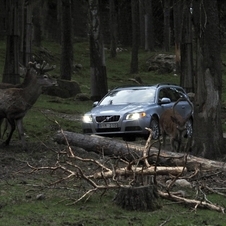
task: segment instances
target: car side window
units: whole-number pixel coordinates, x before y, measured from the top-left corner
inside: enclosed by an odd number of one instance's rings
[[[182,92],[182,90],[178,90],[175,88],[169,88],[169,93],[171,97],[171,101],[174,102],[176,102],[181,96],[180,92]]]
[[[180,92],[181,94],[181,92],[184,93],[183,90],[175,88],[162,88],[159,92],[159,100],[160,100],[165,97],[170,99],[172,102],[176,102],[181,96]]]
[[[166,98],[170,98],[168,94],[167,88],[162,88],[159,92],[159,100],[160,100],[165,97]]]

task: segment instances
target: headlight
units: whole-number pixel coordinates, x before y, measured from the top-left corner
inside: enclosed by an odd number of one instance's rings
[[[91,115],[84,115],[83,117],[83,121],[84,123],[88,123],[92,122],[92,118]]]
[[[138,113],[131,113],[126,116],[126,119],[129,120],[137,120],[141,118],[146,116],[146,113],[145,112],[142,112]]]

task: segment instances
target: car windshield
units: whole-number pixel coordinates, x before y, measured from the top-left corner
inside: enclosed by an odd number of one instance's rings
[[[117,105],[131,103],[154,103],[155,93],[156,90],[153,88],[130,88],[132,89],[115,90],[111,91],[101,102],[100,105],[109,105],[109,104],[113,105]]]

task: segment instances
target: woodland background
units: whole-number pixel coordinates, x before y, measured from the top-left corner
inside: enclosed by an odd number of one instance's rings
[[[183,175],[193,188],[183,188],[188,197],[197,199],[201,202],[196,206],[178,202],[162,200],[162,208],[153,212],[131,211],[123,210],[112,203],[116,191],[105,192],[94,192],[81,202],[75,202],[92,187],[84,181],[76,170],[77,159],[68,158],[68,146],[56,144],[53,140],[55,132],[60,129],[81,133],[81,115],[90,108],[94,100],[99,100],[111,87],[127,84],[129,79],[141,79],[143,83],[172,82],[182,85],[187,91],[195,93],[194,150],[195,154],[225,162],[225,147],[223,135],[225,118],[224,113],[226,96],[225,91],[225,22],[225,1],[208,0],[202,1],[170,1],[126,0],[110,1],[55,0],[49,1],[1,0],[0,16],[1,58],[2,82],[20,83],[19,69],[34,58],[41,63],[45,60],[52,65],[56,63],[57,69],[49,72],[60,81],[78,81],[82,93],[88,94],[88,101],[80,100],[78,95],[68,98],[61,98],[57,96],[42,95],[34,106],[27,114],[24,121],[27,137],[29,151],[22,150],[16,132],[11,145],[0,150],[0,225],[138,225],[224,225],[224,214],[209,210],[198,209],[204,200],[209,204],[217,203],[220,210],[225,207],[225,173],[224,168],[205,170],[198,168]],[[175,55],[175,71],[168,74],[148,71],[147,60],[152,57],[163,53],[167,55]],[[71,147],[78,158],[90,159],[116,166],[117,161],[101,153],[87,152],[81,148]],[[90,175],[100,168],[95,164],[82,161],[79,165],[84,169],[84,175]],[[171,175],[163,176],[157,176],[160,188],[164,190],[166,181],[172,179]],[[165,164],[171,163],[168,158],[166,158]],[[144,145],[145,141],[137,141]]]
[[[19,83],[19,64],[26,65],[32,58],[34,47],[40,47],[43,40],[50,40],[61,45],[60,69],[59,78],[71,81],[73,69],[73,57],[77,54],[73,50],[73,46],[79,38],[83,38],[89,42],[90,56],[90,72],[91,100],[99,100],[108,92],[108,84],[105,54],[106,47],[110,50],[110,57],[115,58],[119,48],[131,47],[130,73],[139,78],[139,67],[138,62],[140,49],[151,52],[160,50],[166,53],[175,52],[175,73],[180,76],[180,85],[184,87],[186,91],[195,93],[195,106],[193,150],[196,155],[200,155],[210,158],[215,158],[224,154],[223,132],[221,120],[223,79],[222,72],[224,65],[222,61],[223,48],[225,40],[225,2],[217,0],[193,1],[173,0],[155,1],[143,0],[119,1],[115,0],[107,1],[99,0],[81,1],[71,0],[45,1],[38,0],[28,1],[23,0],[11,1],[2,1],[0,13],[1,28],[1,39],[6,38],[6,55],[2,81],[4,82]],[[199,130],[206,127],[205,132]]]

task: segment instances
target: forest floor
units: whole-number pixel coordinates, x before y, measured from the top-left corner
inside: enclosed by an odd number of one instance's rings
[[[104,200],[105,209],[102,209],[103,204],[98,204],[95,202],[91,204],[83,201],[78,205],[68,209],[68,203],[73,202],[82,195],[81,191],[86,191],[83,183],[78,185],[73,179],[69,179],[69,182],[59,179],[68,175],[65,171],[61,172],[52,170],[36,170],[40,167],[54,167],[58,165],[58,161],[59,153],[66,150],[66,146],[55,143],[53,140],[39,141],[35,142],[31,141],[27,141],[27,150],[23,150],[22,146],[20,141],[14,138],[11,142],[9,146],[0,148],[0,226],[17,225],[63,225],[68,226],[95,225],[151,225],[146,223],[150,221],[144,213],[138,212],[126,212],[118,207],[111,204],[116,193]],[[212,213],[216,211],[205,210],[197,215],[198,210],[194,211],[194,207],[181,206],[177,203],[167,202],[159,213],[155,212],[156,218],[152,218],[154,223],[152,225],[161,225],[162,222],[167,221],[167,225],[214,225],[218,226],[222,225],[224,214],[218,213]],[[198,176],[188,179],[189,182],[199,188],[199,191],[192,187],[192,193],[188,193],[191,199],[201,192],[202,199],[208,199],[213,193],[205,187],[211,188],[221,194],[215,194],[214,198],[210,198],[211,202],[215,203],[226,208],[225,202],[226,182],[226,172],[218,170],[219,171],[201,172]],[[102,156],[93,152],[88,152],[80,148],[71,147],[79,157],[87,159],[91,158],[99,161],[103,161]],[[77,162],[78,166],[88,174],[96,170],[96,165],[82,162]],[[157,176],[157,182],[162,185],[166,183],[166,181],[172,177],[169,175],[165,176]],[[67,118],[69,120],[77,120],[81,117],[59,113],[61,117]],[[102,211],[94,221],[92,214],[98,209]],[[113,214],[112,221],[106,216],[112,216],[108,211],[112,208]],[[145,145],[145,140],[137,140],[136,142],[141,145]],[[189,218],[183,223],[181,223],[181,219]],[[168,220],[170,214],[176,215]],[[53,186],[53,182],[59,180],[59,182]],[[116,218],[118,223],[112,223]],[[226,116],[225,110],[222,117]],[[178,206],[172,208],[172,204]],[[86,210],[88,215],[84,216]],[[115,212],[120,211],[116,215]],[[12,220],[8,220],[10,216]]]
[[[53,172],[45,169],[40,171],[34,169],[37,167],[55,167],[58,163],[58,154],[66,149],[66,145],[60,145],[51,140],[44,142],[39,141],[35,142],[27,141],[27,151],[23,150],[19,140],[13,139],[8,147],[0,147],[0,226],[6,224],[1,224],[1,217],[4,221],[4,210],[11,205],[18,205],[18,202],[22,203],[35,202],[46,198],[46,196],[58,196],[62,200],[69,200],[73,201],[74,199],[73,193],[75,192],[75,188],[68,187],[71,182],[67,183],[63,180],[56,184],[55,189],[50,192],[49,185],[55,180],[61,180],[62,176],[66,176],[65,172],[61,172],[57,177],[53,176]],[[203,192],[204,190],[203,197],[212,193],[204,188],[207,187],[214,189],[220,193],[224,193],[226,189],[226,172],[218,170],[219,171],[203,172],[197,177],[193,178],[188,182],[198,185]],[[92,159],[100,161],[101,157],[99,154],[88,152],[80,148],[72,147],[75,152],[79,157],[87,159],[93,158]],[[26,225],[72,225],[76,226],[81,225],[96,225],[94,224],[85,224],[86,220],[81,217],[79,222],[84,222],[73,224],[69,223],[53,224],[45,224],[46,219],[40,220],[38,224],[30,223]],[[88,164],[80,161],[79,165],[84,172],[88,174],[91,172],[96,170],[96,165]],[[165,183],[170,177],[169,175],[157,177],[160,184]],[[219,198],[219,205],[226,207],[226,199],[224,194],[223,198]],[[15,188],[18,186],[23,192],[19,194],[10,192],[13,187]],[[223,225],[221,224],[212,224],[209,222],[196,225]],[[145,141],[138,140],[139,144],[145,144]],[[73,189],[72,194],[68,190]],[[180,225],[191,225],[189,224],[177,224]],[[26,219],[26,223],[30,220]],[[140,225],[147,225],[145,224],[137,224]],[[63,187],[64,192],[61,191]],[[65,190],[67,191],[65,196]],[[176,225],[174,222],[172,225]]]

